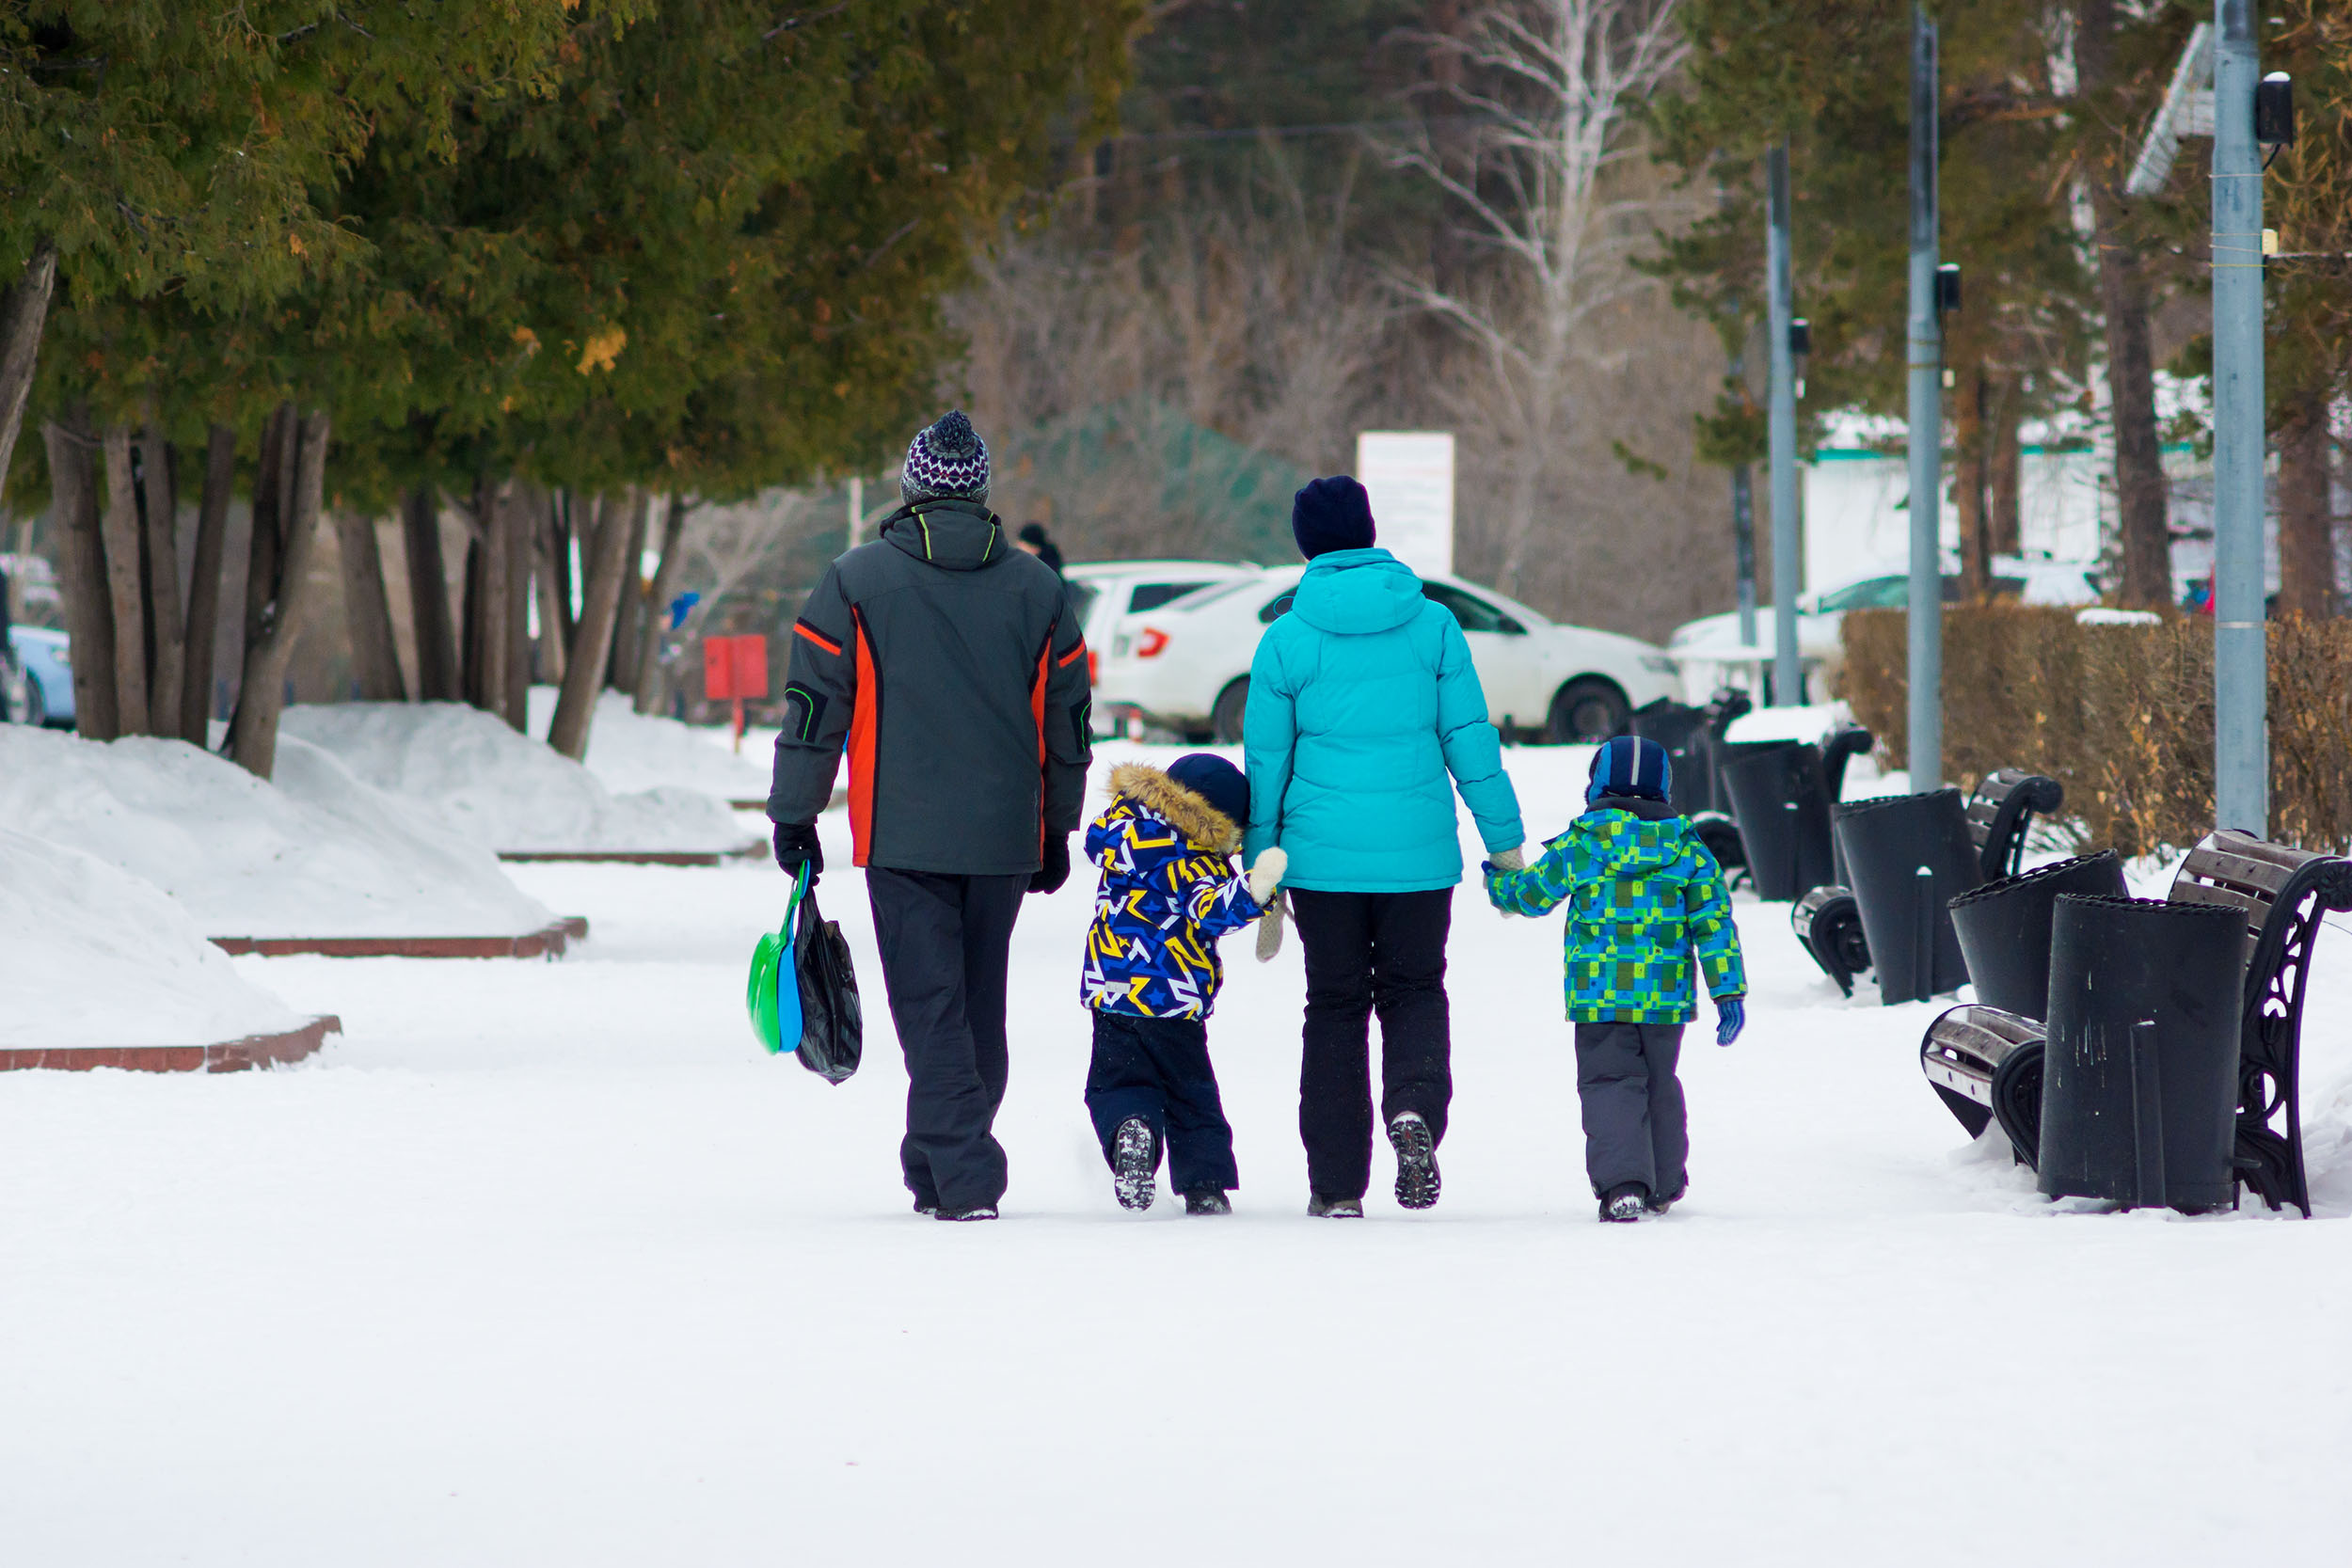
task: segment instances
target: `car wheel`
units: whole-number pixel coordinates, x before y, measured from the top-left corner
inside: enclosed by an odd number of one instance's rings
[[[48,721],[48,714],[40,685],[37,679],[27,673],[24,683],[25,695],[24,723],[36,727],[44,726]]]
[[[1236,744],[1241,741],[1249,687],[1248,677],[1243,676],[1229,683],[1218,694],[1212,707],[1212,728],[1215,740],[1222,744]]]
[[[1553,698],[1549,716],[1548,736],[1553,744],[1596,744],[1622,732],[1629,717],[1629,705],[1624,693],[1611,680],[1588,675],[1567,682]]]

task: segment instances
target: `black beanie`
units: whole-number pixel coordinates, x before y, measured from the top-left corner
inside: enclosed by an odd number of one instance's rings
[[[1180,757],[1167,768],[1167,777],[1175,784],[1195,793],[1238,827],[1246,826],[1249,816],[1249,790],[1246,776],[1227,759],[1212,753],[1197,752]]]
[[[1293,533],[1302,555],[1310,561],[1330,551],[1371,547],[1376,534],[1366,491],[1355,479],[1344,475],[1314,479],[1294,495]]]

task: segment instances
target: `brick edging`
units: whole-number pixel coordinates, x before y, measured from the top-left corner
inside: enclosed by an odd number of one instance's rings
[[[45,1069],[77,1071],[104,1068],[158,1072],[231,1072],[300,1060],[321,1049],[327,1035],[342,1033],[337,1015],[320,1015],[294,1031],[252,1036],[213,1045],[0,1049],[0,1070]]]
[[[529,958],[563,956],[569,942],[586,940],[590,925],[584,916],[564,917],[538,930],[516,936],[480,937],[292,937],[288,938],[213,937],[210,942],[230,955],[293,956],[310,955],[347,958],[393,957],[434,958]]]

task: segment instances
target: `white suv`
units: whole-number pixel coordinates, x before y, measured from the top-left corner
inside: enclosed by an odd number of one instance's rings
[[[1428,577],[1423,593],[1454,614],[1465,633],[1494,721],[1506,735],[1564,742],[1598,740],[1618,732],[1632,709],[1680,692],[1677,666],[1664,651],[1630,637],[1550,622],[1539,613],[1482,586],[1450,577]],[[1248,571],[1150,612],[1129,617],[1130,626],[1099,661],[1096,712],[1171,729],[1197,741],[1238,742],[1248,693],[1248,671],[1264,627],[1288,610],[1304,565]]]

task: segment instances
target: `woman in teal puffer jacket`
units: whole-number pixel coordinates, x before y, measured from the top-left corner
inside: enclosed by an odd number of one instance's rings
[[[1375,527],[1363,487],[1345,476],[1314,480],[1294,498],[1294,533],[1310,563],[1290,608],[1263,635],[1252,665],[1243,736],[1252,800],[1245,854],[1279,845],[1289,856],[1290,906],[1306,955],[1308,996],[1303,1032],[1300,1126],[1308,1155],[1311,1214],[1359,1216],[1372,1164],[1369,1019],[1377,1010],[1382,1033],[1382,1121],[1396,1153],[1398,1202],[1424,1210],[1439,1196],[1435,1148],[1443,1134],[1452,1088],[1444,957],[1453,891],[1464,873],[1454,800],[1457,788],[1496,863],[1511,864],[1523,838],[1518,808],[1465,639],[1451,614],[1424,597],[1418,576],[1375,544]],[[1265,934],[1279,942],[1278,911]]]

